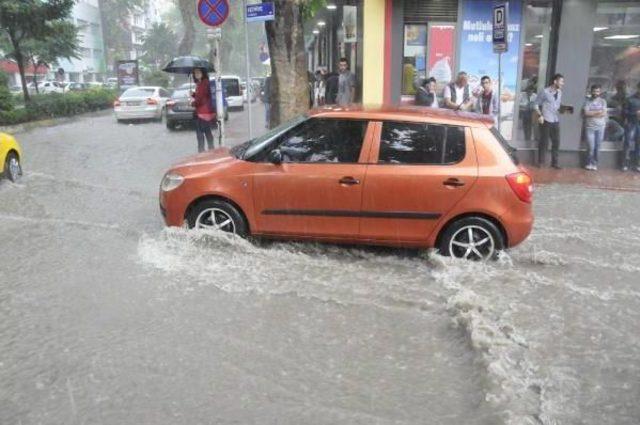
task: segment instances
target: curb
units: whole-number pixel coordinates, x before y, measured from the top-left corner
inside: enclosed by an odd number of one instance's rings
[[[27,132],[33,129],[45,127],[50,127],[75,121],[79,119],[95,116],[102,116],[112,112],[111,108],[102,110],[89,112],[67,117],[60,117],[28,122],[15,125],[4,126],[0,126],[0,132],[12,134],[17,134]]]

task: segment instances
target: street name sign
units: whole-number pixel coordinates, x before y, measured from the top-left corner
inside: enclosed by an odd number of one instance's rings
[[[275,11],[274,2],[265,2],[267,3],[250,4],[246,6],[246,22],[257,22],[274,20]]]

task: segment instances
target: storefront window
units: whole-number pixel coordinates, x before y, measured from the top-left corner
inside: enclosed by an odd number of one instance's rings
[[[412,96],[416,93],[413,85],[416,78],[422,79],[433,76],[437,81],[438,93],[440,93],[446,84],[452,81],[454,64],[455,40],[455,24],[449,23],[432,23],[428,24],[408,24],[404,26],[404,43],[403,76],[402,95]]]
[[[621,141],[623,137],[622,122],[620,114],[623,99],[635,90],[636,85],[640,80],[640,4],[636,1],[622,2],[600,1],[597,7],[596,23],[593,29],[594,40],[591,55],[590,73],[587,90],[593,84],[600,84],[608,103],[610,120],[605,133],[605,140],[615,142]]]
[[[521,141],[530,142],[538,138],[538,131],[533,110],[536,94],[545,84],[549,54],[549,46],[551,41],[553,1],[541,1],[527,0],[523,8],[524,36],[524,41],[520,87],[519,106],[519,123],[516,138]]]

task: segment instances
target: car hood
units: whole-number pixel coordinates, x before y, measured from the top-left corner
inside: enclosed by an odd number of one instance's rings
[[[172,170],[177,172],[184,176],[193,176],[204,173],[208,173],[220,167],[224,167],[237,160],[230,152],[229,148],[225,147],[221,147],[210,151],[185,158],[173,166]]]

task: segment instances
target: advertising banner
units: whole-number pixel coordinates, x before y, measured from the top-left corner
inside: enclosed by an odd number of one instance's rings
[[[454,53],[455,25],[431,24],[429,27],[429,32],[428,37],[429,41],[428,50],[428,75],[435,78],[439,87],[448,84],[453,78],[452,71],[454,67]]]
[[[462,25],[459,41],[459,71],[467,71],[472,90],[478,91],[480,86],[480,78],[484,75],[489,75],[494,82],[494,90],[498,90],[498,54],[493,52],[493,38],[492,33],[493,7],[495,3],[493,0],[462,0]],[[513,127],[517,81],[521,27],[522,6],[520,0],[510,0],[509,5],[509,21],[507,31],[507,42],[510,50],[502,55],[501,132],[505,138],[511,139]]]
[[[122,60],[116,62],[117,77],[118,87],[121,89],[125,89],[132,86],[139,85],[139,75],[138,60]]]

